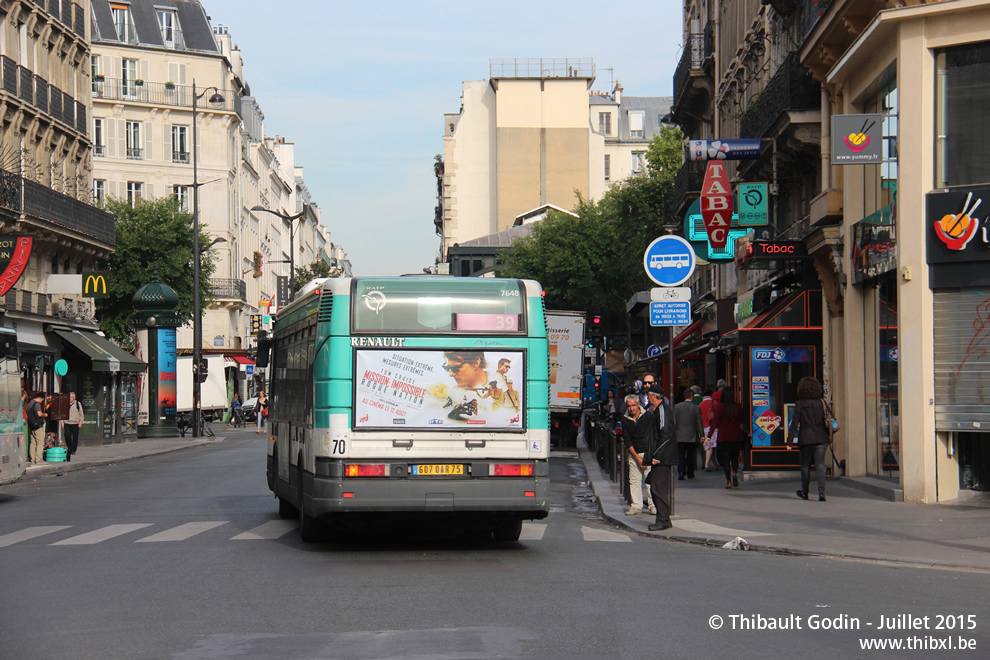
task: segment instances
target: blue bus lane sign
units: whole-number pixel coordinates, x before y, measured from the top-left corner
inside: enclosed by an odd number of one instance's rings
[[[676,287],[689,279],[695,269],[696,263],[695,253],[689,242],[680,236],[672,235],[664,235],[656,239],[649,245],[644,254],[644,268],[646,273],[652,281],[663,287]]]

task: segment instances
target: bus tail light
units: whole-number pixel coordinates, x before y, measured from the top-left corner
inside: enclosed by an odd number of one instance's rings
[[[525,497],[535,497],[535,492],[533,491],[525,491],[524,494]]]
[[[511,463],[500,464],[501,463],[490,464],[489,475],[492,476],[533,476],[534,472],[534,468],[533,464]]]
[[[350,477],[382,477],[386,476],[386,464],[345,464],[345,476]]]

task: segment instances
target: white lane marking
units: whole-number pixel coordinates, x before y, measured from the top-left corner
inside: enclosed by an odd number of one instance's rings
[[[35,527],[31,527],[15,532],[9,533],[0,537],[0,547],[6,547],[16,543],[70,528],[72,526],[39,526]]]
[[[272,520],[236,536],[230,540],[253,540],[276,539],[294,530],[298,525],[298,521],[288,520]]]
[[[623,534],[615,532],[582,526],[581,530],[585,542],[586,541],[623,542],[632,542],[632,539]]]
[[[222,525],[227,524],[228,521],[204,521],[202,522],[194,522],[183,524],[147,537],[136,540],[135,542],[157,542],[180,541],[186,540],[196,535]]]
[[[148,524],[117,524],[111,525],[83,534],[51,544],[52,545],[79,545],[94,544],[132,532],[152,525],[149,522]]]
[[[519,540],[522,541],[537,541],[542,540],[546,530],[547,524],[527,522],[523,522],[522,529]]]
[[[694,519],[676,519],[672,521],[674,528],[683,530],[698,534],[720,536],[734,537],[739,536],[746,537],[769,536],[775,535],[774,533],[764,532],[747,531],[719,526]]]

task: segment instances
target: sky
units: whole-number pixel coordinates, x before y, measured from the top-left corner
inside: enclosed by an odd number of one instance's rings
[[[414,274],[435,263],[441,245],[433,224],[436,195],[433,156],[443,152],[443,114],[459,110],[463,81],[488,79],[490,58],[593,58],[598,72],[593,90],[610,91],[617,78],[628,96],[670,96],[673,73],[681,52],[681,1],[668,0],[622,5],[580,0],[504,0],[495,3],[451,2],[300,0],[200,0],[215,27],[226,27],[244,60],[244,78],[265,115],[265,133],[295,143],[296,164],[303,167],[307,185],[333,240],[349,254],[355,276]]]

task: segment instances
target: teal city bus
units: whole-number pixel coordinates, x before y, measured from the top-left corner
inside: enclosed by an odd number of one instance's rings
[[[267,463],[268,485],[277,498],[281,517],[299,517],[302,539],[313,540],[318,522],[365,523],[425,516],[505,541],[518,540],[523,520],[545,518],[549,511],[549,374],[548,345],[541,286],[532,280],[410,276],[390,278],[340,278],[315,280],[298,293],[295,301],[277,312],[271,338],[259,344],[259,367],[269,358],[270,433]]]
[[[21,378],[16,332],[11,329],[0,327],[0,485],[12,483],[25,474],[27,462],[26,452],[25,423],[23,417],[23,404],[21,398]]]

